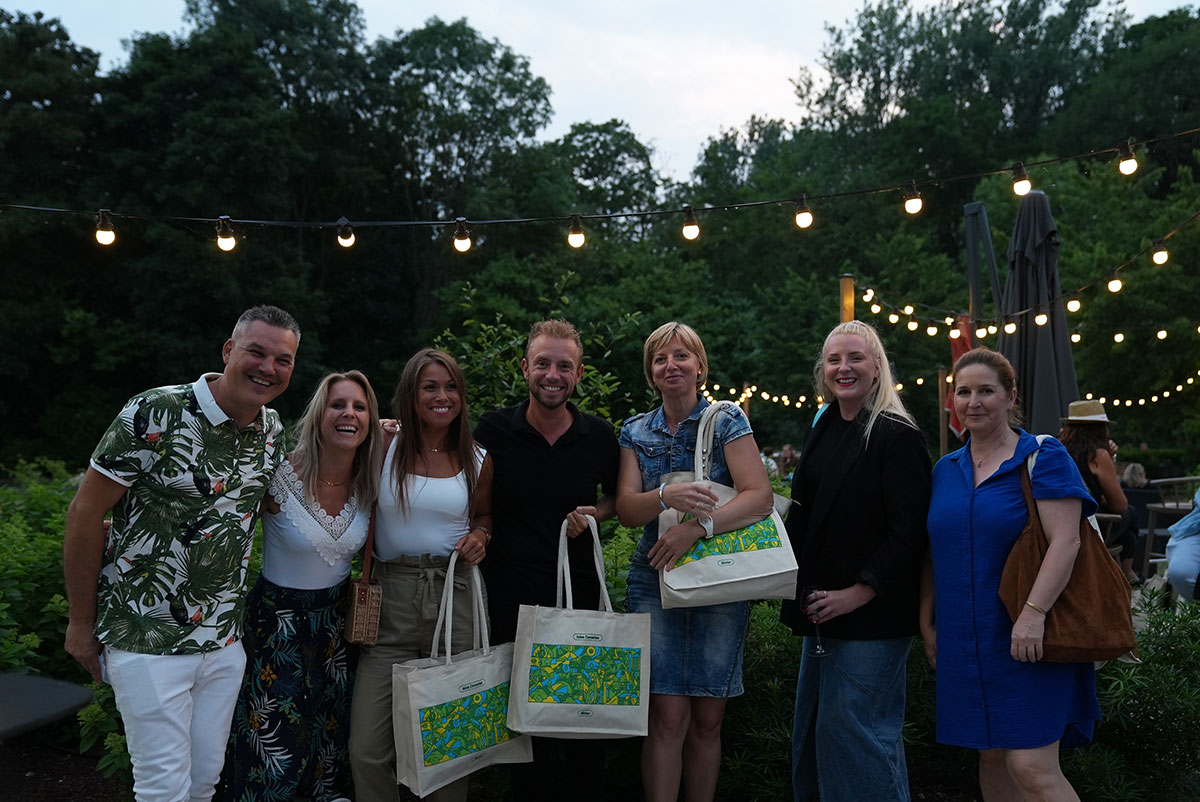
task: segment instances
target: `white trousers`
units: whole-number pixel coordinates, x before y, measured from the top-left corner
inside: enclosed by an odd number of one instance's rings
[[[212,799],[223,765],[232,717],[247,660],[240,640],[217,651],[194,655],[154,655],[128,652],[105,646],[108,675],[124,725],[133,770],[135,799],[139,802],[206,802]]]

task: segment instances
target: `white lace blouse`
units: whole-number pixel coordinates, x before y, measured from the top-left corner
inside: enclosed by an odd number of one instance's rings
[[[265,513],[263,517],[263,557],[262,574],[273,584],[296,589],[314,589],[330,587],[339,583],[349,575],[352,556],[365,544],[368,530],[369,510],[359,514],[356,497],[352,496],[336,517],[330,515],[315,503],[306,501],[300,479],[289,462],[285,461],[273,476],[268,491],[281,508],[278,514]]]

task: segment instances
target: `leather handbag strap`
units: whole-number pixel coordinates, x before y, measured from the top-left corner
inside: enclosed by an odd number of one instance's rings
[[[370,583],[373,552],[373,547],[376,525],[376,517],[378,505],[376,502],[372,507],[371,511],[367,537],[364,548],[363,570],[361,583],[365,584]]]

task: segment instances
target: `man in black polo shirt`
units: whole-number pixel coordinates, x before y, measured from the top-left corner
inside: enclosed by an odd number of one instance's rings
[[[475,438],[491,455],[495,468],[493,484],[493,535],[487,557],[481,565],[487,585],[492,641],[498,643],[514,640],[520,604],[555,605],[558,540],[562,521],[567,517],[574,607],[596,609],[599,604],[599,585],[585,513],[602,520],[614,516],[619,449],[611,423],[578,410],[568,401],[583,373],[582,344],[574,325],[562,320],[536,322],[530,331],[521,369],[530,389],[530,397],[517,406],[485,413],[475,429]],[[534,738],[535,763],[512,766],[512,799],[528,800],[556,798],[567,787],[580,799],[602,799],[602,741]]]

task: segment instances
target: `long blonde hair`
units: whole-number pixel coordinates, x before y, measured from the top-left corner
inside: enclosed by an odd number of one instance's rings
[[[391,476],[400,510],[407,513],[408,501],[405,489],[405,480],[415,469],[422,457],[421,429],[417,411],[418,388],[422,369],[431,364],[438,364],[446,369],[457,388],[460,398],[460,413],[449,425],[448,444],[452,458],[465,476],[468,494],[468,510],[473,509],[479,470],[469,414],[466,383],[461,368],[453,357],[444,351],[428,347],[417,351],[407,362],[396,387],[392,402],[393,414],[400,424],[397,443],[390,467]]]
[[[863,403],[863,408],[868,412],[863,440],[866,444],[880,416],[885,415],[917,428],[915,421],[904,405],[897,390],[884,346],[876,330],[868,324],[855,319],[835,326],[826,337],[814,366],[814,384],[817,394],[828,401],[835,397],[824,378],[824,366],[828,344],[833,337],[841,335],[854,335],[862,338],[879,372],[878,379]]]
[[[311,501],[316,500],[317,468],[322,447],[320,429],[332,386],[341,381],[353,382],[361,387],[365,395],[369,414],[367,437],[358,447],[352,464],[353,490],[359,509],[369,509],[378,496],[383,448],[377,397],[367,377],[359,371],[353,370],[342,373],[334,372],[323,377],[305,409],[299,425],[299,441],[293,453],[295,470],[303,486],[306,498]]]

